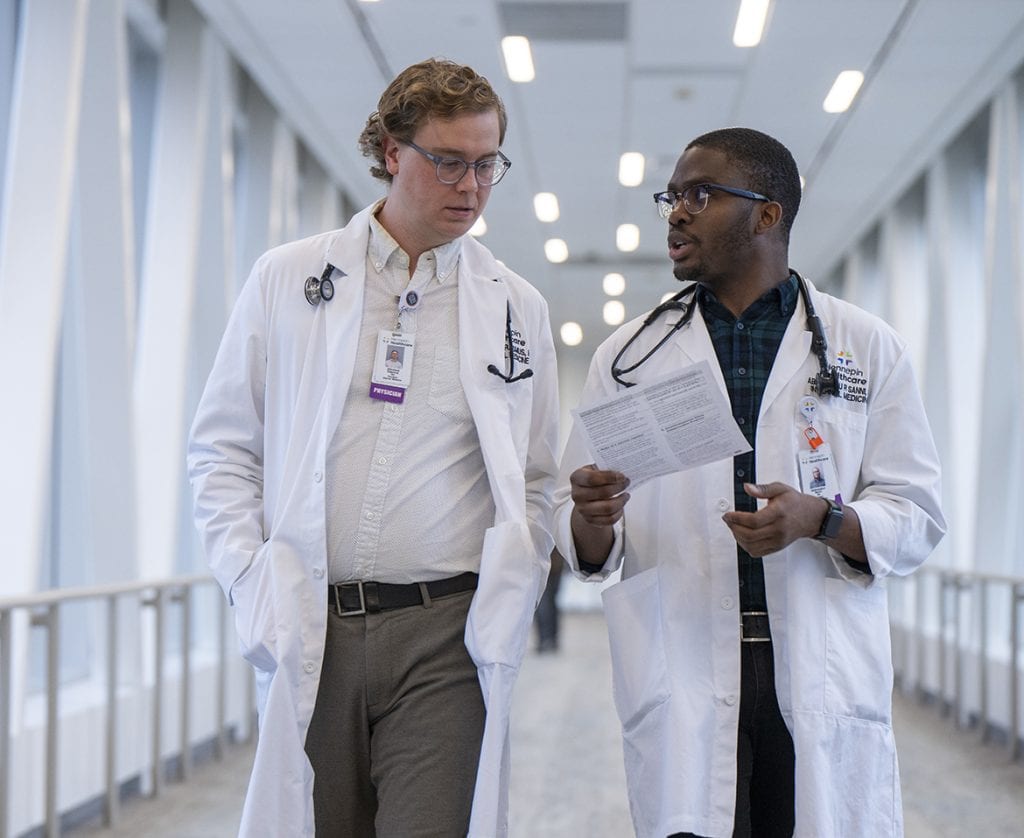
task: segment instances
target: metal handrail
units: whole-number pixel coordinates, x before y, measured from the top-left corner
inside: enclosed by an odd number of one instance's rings
[[[1021,741],[1020,694],[1021,609],[1024,604],[1024,577],[923,566],[908,581],[916,586],[913,619],[913,640],[914,680],[910,687],[920,700],[928,695],[924,680],[925,660],[923,623],[925,597],[923,592],[924,580],[929,577],[938,578],[936,611],[939,621],[937,636],[938,658],[938,681],[937,698],[943,715],[952,715],[957,726],[963,726],[965,714],[964,697],[965,658],[968,652],[962,598],[977,595],[979,628],[978,667],[979,704],[977,720],[982,740],[987,742],[991,738],[988,624],[987,617],[994,587],[1001,587],[1008,595],[1011,614],[1010,628],[1008,749],[1011,761],[1019,760],[1022,752]],[[953,663],[951,691],[948,683],[950,675],[947,662],[950,652],[947,636],[952,626]],[[907,659],[912,659],[908,650]]]
[[[30,625],[47,631],[46,671],[45,792],[45,833],[48,837],[60,835],[57,781],[60,637],[60,608],[71,601],[106,600],[107,648],[106,688],[105,773],[104,824],[115,826],[120,808],[116,766],[117,736],[118,623],[116,606],[123,597],[136,596],[141,606],[155,609],[152,733],[152,796],[159,796],[164,779],[161,767],[161,729],[164,709],[162,698],[165,656],[164,625],[167,601],[179,604],[182,612],[180,726],[181,780],[190,774],[189,712],[192,685],[191,672],[192,631],[191,626],[192,591],[196,586],[217,584],[209,575],[187,575],[157,581],[137,582],[46,591],[15,597],[0,597],[0,838],[7,838],[9,830],[12,614],[27,611]],[[223,758],[226,740],[226,665],[227,657],[226,600],[218,595],[217,679],[216,698],[217,730],[214,745],[214,758]]]

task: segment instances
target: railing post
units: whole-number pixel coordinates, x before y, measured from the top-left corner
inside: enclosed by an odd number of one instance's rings
[[[915,595],[915,621],[916,629],[914,633],[915,639],[916,661],[914,688],[915,694],[920,702],[923,698],[925,691],[924,687],[926,666],[925,659],[925,640],[924,635],[925,607],[925,584],[926,574],[920,573],[914,575]]]
[[[57,808],[58,790],[57,768],[59,749],[58,708],[59,682],[59,604],[53,601],[44,612],[32,614],[31,625],[44,628],[47,632],[46,657],[47,681],[45,747],[45,789],[44,793],[45,831],[46,838],[57,838],[61,834]]]
[[[987,626],[988,600],[989,584],[987,579],[982,578],[978,581],[979,589],[979,629],[980,633],[979,642],[979,722],[981,742],[987,742],[990,737],[989,720],[988,679],[988,649]]]
[[[1021,750],[1020,739],[1019,680],[1018,662],[1020,646],[1020,607],[1024,600],[1024,584],[1013,584],[1011,590],[1011,642],[1009,674],[1010,678],[1010,737],[1009,744],[1011,761],[1015,761],[1019,758]]]
[[[962,727],[962,670],[963,640],[962,636],[961,579],[959,575],[953,575],[951,582],[953,601],[953,698],[953,704],[952,708],[955,726],[958,728]]]
[[[947,592],[950,578],[946,572],[940,572],[940,577],[938,590],[939,602],[939,620],[938,643],[939,658],[938,677],[938,697],[941,716],[948,716],[950,708],[950,703],[947,699],[946,693],[947,669],[947,642],[946,638],[948,617],[947,612]]]
[[[157,586],[151,603],[155,610],[154,648],[153,719],[152,742],[153,754],[152,777],[152,797],[159,797],[162,787],[162,760],[161,741],[164,646],[164,589]]]
[[[105,826],[114,827],[118,819],[119,809],[119,786],[117,774],[118,668],[118,617],[117,613],[118,599],[116,595],[109,595],[107,599],[107,677],[106,752],[106,763],[105,767],[106,785]]]
[[[217,760],[223,759],[226,752],[226,711],[227,689],[227,632],[226,613],[227,601],[218,588],[217,593],[218,634],[217,701],[217,730],[215,744]]]
[[[12,646],[11,635],[11,612],[7,608],[0,612],[0,838],[7,838],[9,831],[9,771],[11,716]]]
[[[180,702],[180,778],[183,782],[190,776],[191,761],[189,731],[190,723],[191,673],[191,586],[185,584],[177,594],[181,606],[180,615],[182,623],[181,634],[182,647],[181,651]]]

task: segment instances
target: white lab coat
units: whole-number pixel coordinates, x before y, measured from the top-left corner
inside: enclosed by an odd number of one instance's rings
[[[242,836],[313,836],[312,773],[303,745],[315,702],[325,641],[327,604],[324,468],[327,447],[341,416],[352,375],[362,313],[369,207],[344,228],[276,248],[257,261],[231,317],[192,428],[188,466],[194,489],[197,522],[213,572],[232,604],[243,653],[256,670],[260,736],[240,829]],[[466,645],[478,669],[487,715],[469,835],[491,838],[507,834],[508,726],[512,687],[528,640],[532,616],[546,576],[550,550],[550,497],[554,482],[558,408],[555,358],[546,303],[537,291],[494,259],[487,249],[468,236],[463,238],[458,280],[460,376],[477,429],[496,511],[494,525],[485,534],[479,581],[467,622]],[[506,305],[510,303],[513,327],[523,333],[533,377],[509,384],[486,370],[489,363],[505,368]],[[320,275],[327,261],[334,265],[335,298],[312,307],[303,295],[305,278]]]
[[[940,509],[939,464],[904,342],[881,320],[816,290],[808,283],[814,304],[825,325],[832,363],[841,352],[848,398],[820,397],[815,427],[834,452],[843,499],[859,515],[873,576],[854,571],[837,553],[808,538],[763,559],[774,651],[778,701],[795,743],[796,835],[805,838],[882,838],[902,835],[902,815],[896,753],[891,726],[892,667],[884,576],[914,571],[941,538],[946,524]],[[604,591],[604,603],[613,661],[614,698],[622,726],[630,806],[638,837],[659,838],[681,831],[707,836],[733,835],[740,676],[740,630],[736,543],[720,516],[733,506],[732,458],[693,470],[672,474],[632,489],[609,561],[598,578],[605,578],[621,561],[622,581]],[[757,482],[779,481],[799,489],[798,456],[806,424],[796,406],[817,370],[801,298],[786,331],[764,392],[756,437]],[[699,313],[628,380],[648,380],[706,359],[723,394],[726,386],[705,324]],[[574,428],[564,453],[556,500],[556,544],[574,569],[579,569],[570,531],[569,473],[594,460]],[[639,326],[640,318],[617,330],[596,352],[581,401],[585,405],[619,389],[609,374],[613,357]],[[665,317],[634,344],[624,364],[639,358],[665,334]]]

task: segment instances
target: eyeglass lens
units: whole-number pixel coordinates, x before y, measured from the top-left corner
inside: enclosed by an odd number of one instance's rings
[[[710,192],[704,185],[698,184],[689,187],[681,193],[669,192],[660,193],[657,200],[657,206],[661,217],[667,219],[681,202],[689,214],[700,214],[707,206]]]
[[[499,181],[507,169],[509,164],[500,158],[487,159],[471,164],[459,159],[451,158],[445,158],[437,161],[437,177],[441,182],[449,185],[459,182],[465,175],[470,166],[474,167],[476,180],[483,185],[493,185]]]

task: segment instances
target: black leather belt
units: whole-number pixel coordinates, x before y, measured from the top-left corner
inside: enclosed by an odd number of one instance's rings
[[[771,638],[768,611],[748,611],[741,614],[741,642],[770,642]]]
[[[328,602],[339,616],[347,617],[418,605],[429,606],[431,600],[475,589],[478,583],[478,573],[466,572],[453,577],[422,583],[397,584],[369,581],[329,584],[328,589]]]

